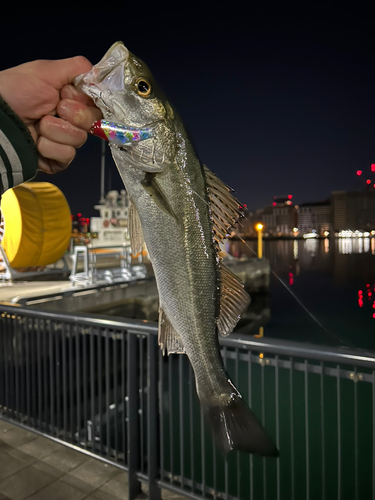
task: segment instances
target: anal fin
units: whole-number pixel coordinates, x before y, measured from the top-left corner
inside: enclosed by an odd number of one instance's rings
[[[228,267],[221,263],[220,266],[220,312],[217,320],[217,324],[219,332],[223,337],[227,336],[232,332],[238,321],[241,314],[250,303],[250,298],[248,294],[245,290],[242,282]]]
[[[159,308],[159,321],[158,340],[160,347],[163,352],[163,356],[167,352],[168,355],[173,353],[184,354],[185,350],[182,340],[180,336],[175,330],[170,322],[162,308]]]

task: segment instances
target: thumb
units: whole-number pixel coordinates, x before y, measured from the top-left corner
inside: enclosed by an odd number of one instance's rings
[[[59,90],[65,85],[72,83],[75,77],[83,73],[90,71],[92,67],[92,65],[88,59],[83,56],[76,56],[74,57],[57,60],[49,60],[39,61],[43,63],[43,67],[40,76],[51,85],[55,88]]]

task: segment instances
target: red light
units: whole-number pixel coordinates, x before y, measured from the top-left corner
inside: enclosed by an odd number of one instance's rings
[[[369,288],[372,286],[370,284],[366,284],[366,287]]]
[[[362,290],[359,290],[358,293],[359,296],[362,296],[363,294]]]
[[[373,313],[372,317],[375,319],[375,313]]]
[[[275,202],[273,202],[272,205],[275,206],[278,204]]]
[[[367,179],[366,182],[368,185],[371,184],[371,180],[369,179]]]
[[[88,218],[86,218],[86,223],[88,224],[90,219]]]
[[[360,176],[362,174],[362,170],[357,170],[356,174],[357,172],[357,176]]]
[[[77,213],[77,216],[80,217],[83,215],[81,213]]]
[[[293,196],[294,195],[288,195],[288,199],[291,200]]]
[[[375,172],[375,164],[372,164],[371,167],[371,171],[374,172]]]

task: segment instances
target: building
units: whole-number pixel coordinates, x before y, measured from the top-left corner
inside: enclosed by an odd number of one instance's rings
[[[369,191],[355,191],[351,192],[341,191],[334,191],[331,195],[333,230],[337,231],[346,230],[357,230],[368,231],[375,230],[375,190]]]
[[[293,233],[293,229],[297,226],[297,209],[292,200],[292,195],[288,195],[287,197],[275,197],[272,206],[265,207],[263,211],[262,217],[265,227],[265,232],[271,235],[289,235]]]
[[[327,231],[331,231],[332,212],[331,208],[331,204],[329,200],[318,202],[306,203],[299,205],[298,212],[298,226],[299,233],[304,234],[312,232],[323,235]]]

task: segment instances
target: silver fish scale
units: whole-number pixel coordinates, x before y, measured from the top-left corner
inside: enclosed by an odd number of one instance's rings
[[[222,383],[227,389],[228,385],[219,351],[215,321],[218,308],[218,271],[207,202],[205,182],[200,164],[182,126],[177,134],[177,153],[174,163],[166,166],[164,171],[156,175],[155,179],[170,205],[175,217],[162,211],[141,184],[140,176],[145,174],[130,166],[125,166],[129,161],[123,152],[113,150],[114,157],[130,197],[135,203],[141,220],[143,233],[156,278],[160,300],[160,305],[174,328],[181,336],[186,351],[194,370],[199,396],[212,399],[213,395],[221,395],[223,391]]]

